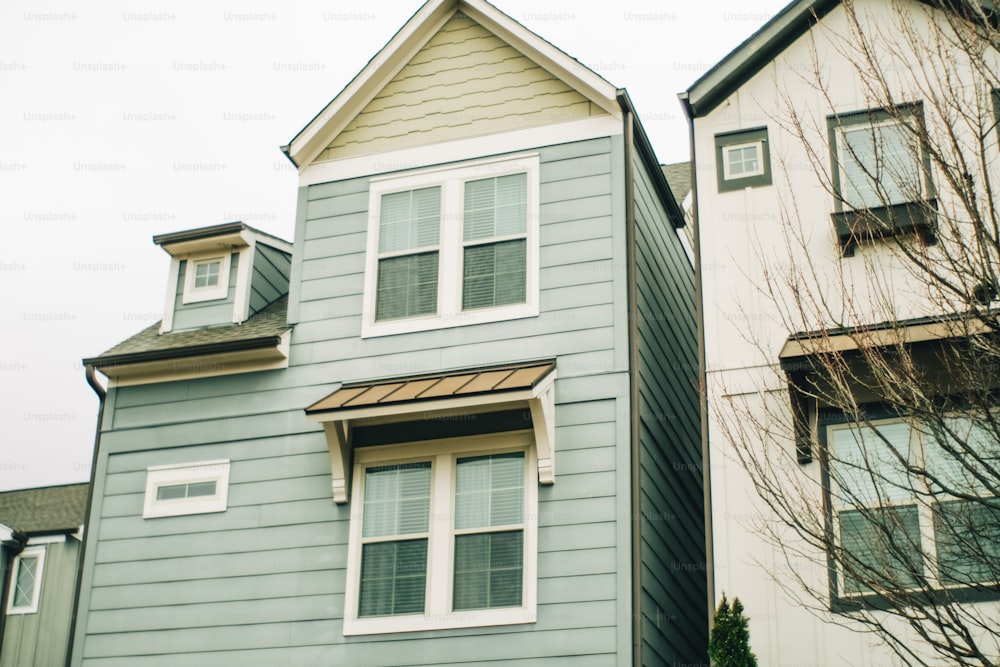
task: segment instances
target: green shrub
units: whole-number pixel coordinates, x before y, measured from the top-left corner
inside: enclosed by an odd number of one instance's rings
[[[748,619],[743,614],[743,606],[737,597],[730,606],[724,594],[716,612],[714,625],[709,642],[708,652],[713,664],[717,667],[757,667],[757,660],[749,645]]]

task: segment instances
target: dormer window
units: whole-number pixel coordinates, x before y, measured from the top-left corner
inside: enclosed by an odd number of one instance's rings
[[[182,303],[186,304],[227,298],[228,294],[230,266],[230,257],[229,252],[219,255],[190,258],[186,262],[183,297]]]

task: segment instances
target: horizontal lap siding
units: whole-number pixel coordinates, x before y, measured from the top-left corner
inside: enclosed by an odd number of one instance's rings
[[[649,665],[676,663],[707,663],[707,594],[699,412],[697,388],[697,348],[693,270],[677,235],[658,199],[642,162],[635,160],[636,253],[638,290],[638,358],[639,364],[641,555],[642,663]]]
[[[245,664],[407,664],[600,665],[614,664],[629,649],[620,626],[629,591],[623,585],[622,492],[625,393],[628,385],[617,312],[623,291],[624,266],[612,253],[622,242],[622,207],[613,185],[611,139],[541,148],[540,317],[362,340],[360,335],[368,193],[368,179],[315,185],[302,192],[303,217],[293,273],[303,281],[292,293],[298,320],[292,333],[290,367],[284,370],[115,389],[109,395],[86,571],[81,647],[84,665]],[[344,638],[342,628],[350,506],[336,506],[331,499],[329,458],[321,426],[306,421],[303,409],[347,380],[384,377],[544,357],[556,357],[556,485],[539,487],[538,622],[533,624]],[[143,520],[142,515],[147,466],[224,459],[231,461],[228,509],[222,513]]]

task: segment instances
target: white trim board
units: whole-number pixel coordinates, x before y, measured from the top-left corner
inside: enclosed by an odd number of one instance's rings
[[[610,116],[598,116],[563,123],[479,137],[461,139],[427,146],[423,146],[311,164],[299,173],[299,186],[303,187],[316,184],[445,165],[450,163],[492,156],[501,157],[505,154],[590,139],[622,135],[622,122]]]

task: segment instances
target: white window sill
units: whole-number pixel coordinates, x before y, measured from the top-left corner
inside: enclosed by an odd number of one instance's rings
[[[401,632],[424,631],[535,623],[537,619],[535,611],[524,607],[458,611],[442,615],[424,614],[355,618],[345,618],[343,632],[344,636],[394,633]]]
[[[451,328],[456,327],[535,317],[540,314],[537,304],[521,304],[450,314],[432,315],[379,322],[374,322],[364,319],[362,326],[361,338],[367,338]]]

